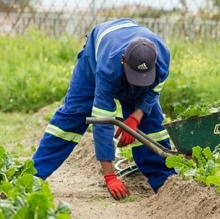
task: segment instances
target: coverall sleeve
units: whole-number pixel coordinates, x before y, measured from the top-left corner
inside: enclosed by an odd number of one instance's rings
[[[151,112],[152,108],[153,107],[155,103],[159,101],[160,92],[162,89],[168,76],[169,72],[170,58],[170,54],[169,50],[165,47],[160,45],[157,45],[157,52],[158,54],[156,66],[156,72],[157,76],[154,84],[148,90],[147,88],[142,98],[136,103],[136,107],[142,109],[148,116]]]
[[[136,104],[136,108],[138,108],[144,111],[145,114],[148,115],[151,113],[152,108],[154,105],[159,99],[159,93],[152,91],[154,90],[148,89],[147,89],[140,101],[139,100]]]
[[[97,72],[96,75],[96,83],[95,94],[92,112],[92,116],[99,118],[108,117],[115,118],[116,114],[116,105],[114,101],[114,87],[111,81],[108,81],[105,77],[101,72]],[[110,161],[114,160],[115,158],[115,149],[113,141],[114,130],[114,126],[113,125],[103,124],[97,124],[93,125],[93,133],[95,144],[95,148],[96,156],[97,160]]]

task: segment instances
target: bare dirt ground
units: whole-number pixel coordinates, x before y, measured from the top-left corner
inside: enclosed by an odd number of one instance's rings
[[[146,182],[146,179],[140,174],[134,174],[124,179],[132,197],[124,202],[119,202],[112,199],[104,185],[99,164],[95,159],[92,143],[92,139],[91,134],[86,134],[85,136],[69,158],[49,179],[50,184],[57,200],[63,200],[68,202],[71,206],[73,218],[92,219],[97,219],[101,218],[112,219],[116,218],[125,219],[131,219],[136,218],[140,219],[151,218],[184,218],[182,219],[191,218],[220,218],[220,196],[215,194],[215,192],[211,189],[190,181],[185,181],[178,177],[171,177],[160,190],[158,194],[154,194]]]
[[[56,202],[62,200],[68,202],[71,206],[73,218],[78,219],[149,219],[159,219],[163,218],[176,219],[215,219],[220,218],[220,196],[215,193],[212,188],[205,187],[193,181],[186,181],[177,176],[171,177],[159,191],[158,194],[154,194],[147,183],[145,178],[141,174],[137,173],[133,175],[123,178],[131,194],[131,198],[119,202],[112,199],[104,185],[100,167],[95,157],[91,134],[87,133],[79,144],[67,160],[63,164],[48,180],[55,195]],[[41,124],[42,130],[38,130],[37,134],[32,135],[32,141],[38,141],[47,123],[43,118],[49,109],[45,108],[33,116]]]

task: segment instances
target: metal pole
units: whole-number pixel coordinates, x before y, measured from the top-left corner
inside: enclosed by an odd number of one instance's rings
[[[148,148],[152,150],[152,151],[165,158],[166,157],[179,154],[177,151],[173,151],[168,149],[164,147],[158,143],[155,142],[151,139],[147,138],[141,134],[143,133],[139,131],[137,132],[136,132],[132,129],[126,125],[122,122],[116,119],[110,118],[101,118],[87,117],[86,120],[86,124],[110,124],[115,125],[121,128],[125,131],[132,135],[133,137],[142,143]]]

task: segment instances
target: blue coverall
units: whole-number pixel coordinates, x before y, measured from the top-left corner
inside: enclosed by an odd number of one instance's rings
[[[99,24],[93,28],[89,35],[83,50],[79,53],[77,63],[74,69],[69,88],[65,97],[63,106],[58,109],[51,120],[40,143],[39,147],[33,157],[34,163],[37,170],[37,176],[45,179],[57,169],[72,151],[81,138],[87,128],[85,121],[86,117],[92,116],[100,118],[105,117],[116,117],[116,108],[115,99],[118,99],[122,105],[123,117],[126,118],[137,108],[142,109],[144,114],[139,127],[145,134],[169,149],[169,136],[162,124],[163,120],[163,116],[159,101],[160,91],[169,72],[170,54],[168,49],[160,38],[148,29],[128,19],[120,19]],[[157,55],[156,70],[156,79],[153,85],[149,87],[139,87],[130,85],[126,79],[124,68],[121,62],[121,58],[130,41],[138,37],[143,37],[153,42],[156,48]],[[164,159],[140,144],[136,144],[132,149],[133,157],[139,169],[147,178],[152,188],[156,191],[170,175],[174,174],[174,170],[168,169],[165,165]],[[97,124],[93,126],[93,134],[95,142],[96,159],[102,161],[111,161],[115,159],[115,149],[113,141],[114,129],[113,125],[101,124]]]

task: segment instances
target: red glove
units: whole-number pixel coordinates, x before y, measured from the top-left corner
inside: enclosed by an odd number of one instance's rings
[[[118,179],[117,178],[115,174],[116,173],[111,173],[109,174],[105,174],[104,176],[106,184],[110,193],[113,197],[114,199],[119,200],[124,198],[128,196],[129,194],[129,192],[122,181]]]
[[[118,144],[119,148],[121,146],[125,146],[132,143],[135,140],[133,136],[132,136],[128,133],[125,131],[124,131],[120,128],[118,128],[116,133],[114,137],[117,138],[122,132],[122,135]],[[135,131],[136,131],[138,126],[140,123],[140,122],[137,118],[132,115],[131,115],[124,121],[124,125],[125,124]]]

